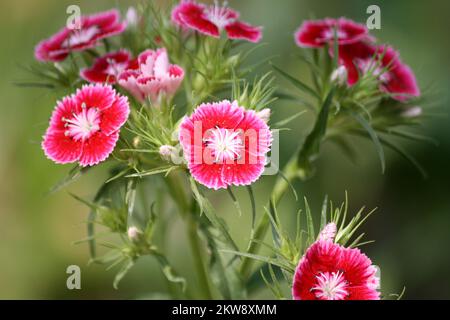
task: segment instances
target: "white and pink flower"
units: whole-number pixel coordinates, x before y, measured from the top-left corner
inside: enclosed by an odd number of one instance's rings
[[[81,28],[77,29],[70,29],[65,27],[51,37],[40,42],[35,49],[35,58],[40,61],[44,62],[49,61],[56,62],[64,60],[68,56],[71,51],[82,51],[86,49],[92,48],[99,44],[99,40],[115,35],[119,34],[124,31],[126,27],[126,23],[120,21],[120,14],[116,9],[91,15],[81,17]]]
[[[180,126],[179,139],[191,174],[195,180],[209,188],[218,189],[230,186],[248,185],[256,181],[263,173],[266,162],[266,155],[270,150],[272,139],[272,134],[265,121],[260,118],[254,110],[247,110],[242,107],[238,106],[237,102],[230,102],[226,100],[216,103],[205,103],[199,106],[190,117],[185,117]]]
[[[172,97],[176,92],[180,85],[184,77],[184,71],[179,65],[170,64],[167,52],[165,48],[160,48],[156,50],[147,50],[141,53],[138,58],[138,67],[135,69],[128,69],[121,73],[118,79],[118,83],[132,94],[139,102],[144,102],[147,98],[153,103],[158,103],[162,95],[168,98]]]
[[[42,147],[47,157],[56,163],[63,164],[77,162],[82,166],[93,166],[106,159],[113,150],[119,137],[119,131],[121,127],[127,120],[130,111],[127,97],[119,95],[110,85],[85,85],[74,94],[63,98],[57,105],[51,117],[49,126],[42,142]]]
[[[192,29],[206,35],[218,38],[223,30],[227,33],[228,38],[235,39],[246,40],[255,43],[260,41],[262,37],[261,27],[256,27],[244,22],[238,20],[240,14],[227,6],[220,6],[216,1],[215,5],[208,6],[197,3],[192,0],[183,0],[172,10],[172,21],[177,25],[184,29]]]

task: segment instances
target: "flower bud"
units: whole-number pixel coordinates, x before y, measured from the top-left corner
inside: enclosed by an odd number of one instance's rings
[[[133,147],[138,148],[140,146],[140,142],[141,140],[139,136],[135,136],[132,141],[132,143]]]
[[[131,227],[129,227],[127,233],[129,239],[133,242],[137,242],[140,238],[142,234],[142,233],[137,227],[133,226]]]
[[[129,7],[126,13],[125,20],[126,21],[128,26],[133,27],[137,26],[139,20],[136,8],[132,7]]]
[[[420,116],[422,113],[422,108],[419,106],[416,106],[409,108],[402,112],[402,117],[407,118],[414,118]]]
[[[345,84],[347,80],[348,74],[347,70],[345,66],[340,66],[336,69],[335,69],[331,75],[331,81],[339,85],[343,85]]]
[[[335,223],[328,223],[323,229],[320,233],[318,237],[318,240],[322,240],[326,241],[329,240],[334,241],[335,235],[336,237],[337,228]]]
[[[176,148],[172,146],[168,145],[162,145],[159,149],[160,156],[165,160],[167,161],[171,161],[172,157],[176,151]]]
[[[261,118],[264,122],[268,123],[269,120],[271,115],[271,110],[269,108],[265,108],[258,112],[257,111],[257,116]]]

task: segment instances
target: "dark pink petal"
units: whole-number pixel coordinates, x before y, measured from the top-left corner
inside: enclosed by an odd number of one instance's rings
[[[359,66],[361,61],[367,63],[373,58],[376,50],[376,47],[371,44],[363,41],[352,44],[344,45],[339,46],[339,57],[340,63],[346,67],[348,75],[348,83],[350,86],[354,84],[358,81],[360,72]]]
[[[262,37],[261,27],[255,27],[243,22],[236,21],[232,23],[225,26],[225,31],[226,29],[229,39],[236,39],[247,40],[251,42],[256,43],[260,41]]]
[[[82,78],[90,82],[97,83],[115,83],[117,76],[130,67],[131,54],[126,50],[119,50],[119,51],[107,54],[95,60],[93,65],[89,68],[82,69],[80,73]]]
[[[316,48],[323,47],[325,44],[333,42],[334,38],[334,31],[336,29],[339,45],[350,44],[360,41],[369,37],[367,28],[363,25],[348,19],[342,18],[338,19],[339,20],[327,18],[322,20],[309,20],[304,22],[295,33],[295,40],[298,46],[303,47],[309,47]]]
[[[398,63],[392,67],[389,71],[390,78],[387,83],[382,86],[386,91],[390,93],[398,94],[400,95],[394,95],[393,98],[400,101],[406,101],[413,97],[420,97],[420,90],[418,85],[414,74],[410,67],[402,63]]]
[[[76,141],[70,137],[66,136],[63,130],[53,130],[49,127],[42,143],[42,148],[46,156],[51,160],[58,164],[63,164],[70,163],[74,162],[78,160],[81,154],[82,150],[82,141]]]
[[[71,32],[67,28],[63,28],[63,29],[48,39],[40,41],[35,49],[35,58],[39,61],[43,62],[48,61],[56,62],[64,60],[68,54],[68,49],[62,49],[61,45],[66,39]]]
[[[191,174],[198,182],[207,187],[217,190],[223,188],[227,188],[227,184],[222,178],[223,164],[208,164],[204,163],[202,164],[190,164],[189,167]]]
[[[79,160],[80,166],[92,166],[97,164],[107,159],[110,154],[113,150],[119,137],[119,131],[107,135],[99,131],[90,137],[88,140],[84,141],[81,155]]]
[[[128,118],[130,111],[128,102],[128,98],[125,96],[119,96],[112,104],[109,108],[103,110],[101,116],[101,122],[100,129],[104,134],[109,135],[118,130],[124,125]]]
[[[74,97],[75,100],[80,107],[84,103],[88,107],[93,107],[97,108],[101,111],[109,108],[115,100],[116,94],[115,90],[110,86],[108,86],[98,84],[94,85],[83,85],[81,89],[78,89]]]
[[[212,22],[205,17],[205,7],[194,2],[188,1],[184,1],[176,8],[174,21],[181,26],[191,28],[201,33],[211,36],[216,37],[220,37],[220,31],[218,27]]]

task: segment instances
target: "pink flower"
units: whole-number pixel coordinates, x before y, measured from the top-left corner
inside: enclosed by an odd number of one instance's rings
[[[262,174],[266,161],[266,154],[270,149],[272,136],[269,127],[253,110],[247,110],[237,105],[237,102],[230,102],[225,100],[217,103],[206,103],[199,106],[190,117],[185,117],[180,126],[179,138],[191,175],[201,184],[214,189],[226,188],[231,185],[248,185],[256,181]]]
[[[158,103],[159,99],[162,93],[169,98],[174,95],[181,83],[184,77],[184,71],[180,66],[169,64],[167,52],[165,48],[161,48],[156,50],[147,50],[141,53],[138,58],[138,66],[137,70],[131,69],[126,70],[120,74],[118,82],[121,86],[128,90],[139,102],[144,102],[147,97],[154,103]]]
[[[130,112],[127,97],[119,95],[110,85],[85,85],[73,95],[67,96],[58,102],[50,120],[50,124],[42,143],[43,150],[48,158],[59,164],[64,164],[78,161],[81,166],[92,166],[106,159],[113,150],[119,137],[119,129],[126,121]]]
[[[261,27],[255,27],[244,22],[238,21],[239,13],[225,6],[220,6],[217,4],[210,6],[203,5],[190,0],[183,0],[172,10],[172,21],[176,24],[184,29],[193,29],[203,34],[219,38],[222,30],[225,30],[230,39],[241,39],[256,43],[260,41],[262,37]]]
[[[322,20],[309,20],[304,22],[295,33],[295,39],[298,46],[303,47],[319,48],[328,43],[332,43],[334,39],[334,34],[336,30],[339,45],[349,44],[357,42],[370,37],[366,27],[351,20],[344,18],[335,19],[327,18]]]
[[[376,276],[376,268],[372,265],[371,260],[358,249],[345,248],[337,244],[330,240],[318,240],[308,248],[305,254],[299,263],[295,272],[292,292],[294,300],[379,300],[380,295],[377,289],[379,284],[379,280]]]
[[[62,29],[57,33],[51,37],[40,42],[35,49],[35,56],[38,61],[51,61],[55,62],[64,60],[71,51],[80,51],[94,47],[98,44],[98,40],[121,33],[125,30],[126,24],[119,21],[121,16],[117,10],[112,10],[88,16],[81,17],[81,28],[72,30],[66,27]]]
[[[376,46],[362,42],[349,45],[344,45],[339,47],[339,56],[340,62],[348,69],[348,84],[352,85],[357,82],[361,73],[365,73],[370,70],[379,78],[381,90],[385,92],[393,94],[393,98],[400,101],[405,101],[411,98],[420,96],[420,91],[414,74],[410,67],[405,64],[400,60],[399,53],[391,47],[383,45]]]
[[[91,67],[81,70],[80,74],[82,78],[89,82],[98,83],[105,83],[107,82],[112,84],[116,83],[118,76],[124,71],[128,69],[137,69],[138,65],[136,60],[131,59],[131,54],[126,50],[119,50],[119,51],[107,54],[103,56],[96,59]]]

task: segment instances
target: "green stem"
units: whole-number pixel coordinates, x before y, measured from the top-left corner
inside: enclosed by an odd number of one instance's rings
[[[203,258],[201,242],[198,232],[198,224],[194,215],[196,213],[195,208],[195,202],[192,197],[188,197],[183,189],[183,184],[178,173],[174,172],[165,179],[172,195],[178,206],[181,214],[186,223],[188,236],[195,266],[197,277],[198,275],[200,291],[202,295],[201,299],[213,299],[213,297],[210,286],[209,275],[206,265]]]
[[[282,198],[290,184],[286,180],[291,182],[298,176],[299,170],[297,164],[297,152],[286,165],[283,170],[284,175],[286,179],[279,177],[277,179],[271,195],[271,200],[276,206]],[[250,254],[256,254],[259,250],[261,246],[261,242],[264,238],[267,232],[270,222],[268,215],[264,214],[261,218],[256,228],[252,234],[252,240],[249,244],[247,251]],[[241,264],[240,271],[241,276],[245,279],[249,277],[252,270],[252,267],[255,260],[247,257],[244,257]]]

